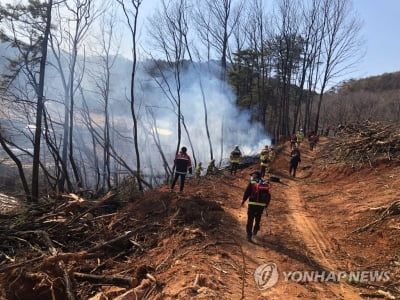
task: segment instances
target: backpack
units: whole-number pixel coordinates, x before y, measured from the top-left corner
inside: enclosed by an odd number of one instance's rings
[[[254,190],[255,194],[254,201],[256,202],[263,203],[267,204],[266,205],[267,208],[271,199],[270,190],[270,185],[268,181],[264,181],[260,180],[259,182],[255,183],[255,188]]]

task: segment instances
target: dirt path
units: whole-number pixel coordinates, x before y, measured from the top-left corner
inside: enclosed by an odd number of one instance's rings
[[[302,196],[302,182],[297,181],[293,181],[285,192],[285,196],[287,200],[290,215],[289,219],[291,220],[290,226],[296,231],[300,233],[301,239],[305,246],[305,250],[310,258],[318,264],[321,269],[337,274],[341,269],[337,267],[344,263],[338,259],[335,254],[338,249],[338,245],[333,242],[329,233],[323,232],[318,223],[318,216],[313,215],[308,211],[306,202]],[[338,284],[334,283],[324,283],[326,289],[327,289],[333,293],[336,299],[362,299],[354,288],[341,280]]]
[[[247,218],[247,209],[231,208],[231,213],[236,216],[241,227],[238,237],[242,237],[241,243],[246,260],[246,275],[244,295],[246,299],[282,299],[283,295],[288,299],[302,298],[307,299],[361,299],[358,290],[344,281],[322,282],[309,281],[296,282],[286,278],[290,272],[304,271],[333,272],[337,275],[344,263],[336,254],[338,247],[329,232],[325,232],[318,223],[318,215],[311,213],[308,209],[307,202],[303,195],[304,189],[308,189],[305,182],[310,175],[307,167],[312,163],[314,158],[318,155],[319,151],[310,151],[304,145],[302,149],[302,163],[296,179],[289,177],[287,169],[289,150],[285,148],[281,149],[281,153],[274,165],[275,175],[279,175],[281,183],[273,183],[273,203],[271,204],[269,217],[263,216],[261,234],[251,244],[245,240],[245,226]],[[260,265],[275,263],[279,269],[279,281],[272,287],[261,291],[254,278],[254,272]],[[236,179],[236,186],[245,187],[248,179]],[[235,189],[232,199],[241,199],[243,191]],[[330,214],[324,207],[320,207],[320,214]],[[240,178],[246,178],[246,174],[241,174]]]

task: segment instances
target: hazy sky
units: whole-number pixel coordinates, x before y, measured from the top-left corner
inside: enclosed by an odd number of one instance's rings
[[[400,0],[354,0],[354,9],[359,13],[359,18],[363,20],[364,24],[362,29],[362,33],[366,41],[366,56],[360,64],[358,71],[350,76],[356,78],[362,78],[392,72],[400,71]]]

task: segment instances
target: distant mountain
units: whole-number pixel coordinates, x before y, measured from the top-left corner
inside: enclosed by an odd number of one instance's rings
[[[395,124],[400,124],[400,105],[399,101],[400,87],[400,70],[399,72],[387,73],[380,75],[346,82],[327,95],[324,101],[324,107],[326,122],[330,124],[345,124],[349,122],[361,122],[366,120],[388,122]]]
[[[385,73],[381,75],[370,77],[365,78],[357,80],[351,80],[347,82],[340,88],[340,92],[355,92],[362,91],[377,92],[397,90],[400,89],[400,70],[399,72],[389,73]]]

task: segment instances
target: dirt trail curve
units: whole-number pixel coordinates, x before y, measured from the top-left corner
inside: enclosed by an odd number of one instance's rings
[[[304,191],[308,188],[306,183],[310,175],[309,171],[314,159],[318,156],[319,150],[309,151],[307,143],[301,146],[302,152],[302,162],[299,168],[297,178],[292,178],[288,174],[289,149],[285,145],[281,150],[273,167],[272,175],[280,177],[281,183],[272,183],[273,187],[272,193],[273,197],[268,218],[264,214],[262,222],[261,235],[255,238],[253,243],[245,242],[245,225],[247,217],[245,208],[240,209],[232,208],[231,213],[236,216],[242,227],[239,234],[244,239],[241,243],[246,259],[246,274],[244,294],[244,299],[363,299],[355,287],[351,286],[343,280],[339,282],[325,282],[287,280],[288,273],[300,271],[335,272],[335,274],[342,270],[340,266],[344,264],[336,253],[338,246],[329,232],[324,232],[322,227],[318,224],[319,215],[310,213],[307,208],[307,201],[304,197]],[[261,264],[268,264],[274,262],[279,268],[279,281],[272,287],[261,291],[254,280],[254,272]],[[241,174],[241,179],[236,178],[236,186],[244,187],[248,179],[248,174]],[[233,197],[239,200],[243,192],[239,189],[235,189]],[[330,213],[326,208],[320,206],[320,213],[326,215]],[[328,141],[324,138],[320,146]]]
[[[299,169],[306,169],[299,172],[299,179],[292,179],[289,184],[288,188],[284,189],[284,196],[287,202],[289,214],[290,225],[294,230],[300,234],[303,243],[305,247],[306,255],[316,262],[321,269],[337,274],[342,270],[338,267],[342,264],[339,258],[334,254],[337,253],[338,247],[333,238],[328,232],[324,232],[319,225],[318,219],[318,215],[311,214],[307,208],[307,202],[303,195],[307,185],[303,183],[309,175],[307,171],[313,161],[318,155],[320,150],[329,140],[323,139],[318,148],[313,151],[308,150],[308,145],[303,143],[301,148],[303,161]],[[339,299],[362,299],[357,291],[351,286],[342,280],[339,283],[327,282],[325,287],[329,290]],[[320,214],[330,214],[322,206]]]

